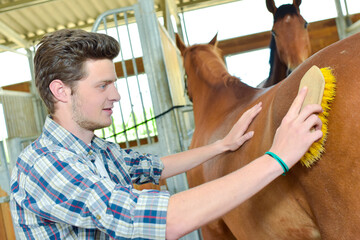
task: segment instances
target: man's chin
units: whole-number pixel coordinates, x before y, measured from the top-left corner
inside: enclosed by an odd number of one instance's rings
[[[96,128],[93,130],[97,130],[111,126],[111,122],[109,123],[100,124],[94,127]]]
[[[87,129],[93,131],[101,129],[108,127],[112,124],[111,120],[110,122],[103,122],[101,123],[97,122],[99,123],[88,124]]]

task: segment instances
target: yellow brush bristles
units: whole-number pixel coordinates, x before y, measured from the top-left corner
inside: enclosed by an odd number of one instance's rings
[[[330,68],[320,68],[321,71],[324,77],[325,81],[325,87],[321,105],[323,109],[323,112],[319,114],[319,118],[321,119],[322,123],[322,127],[323,137],[318,141],[312,144],[308,151],[305,154],[300,161],[304,165],[307,167],[311,167],[313,163],[320,159],[321,156],[324,151],[324,146],[328,133],[328,118],[330,110],[331,104],[335,97],[336,80]]]

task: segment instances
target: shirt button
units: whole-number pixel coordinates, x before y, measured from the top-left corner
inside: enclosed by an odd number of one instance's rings
[[[97,220],[100,220],[102,218],[100,217],[102,216],[98,215],[96,216]]]
[[[93,153],[92,151],[89,151],[88,154],[89,155],[91,156]]]

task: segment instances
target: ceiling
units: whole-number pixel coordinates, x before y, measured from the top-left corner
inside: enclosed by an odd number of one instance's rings
[[[97,17],[102,13],[108,10],[113,9],[131,6],[137,3],[137,0],[0,0],[0,51],[13,50],[19,48],[27,48],[33,45],[37,41],[46,33],[65,28],[80,28],[90,30]],[[162,15],[164,3],[168,1],[173,4],[176,3],[178,10],[186,11],[224,3],[233,1],[235,0],[153,0],[155,5],[155,9],[158,14]]]

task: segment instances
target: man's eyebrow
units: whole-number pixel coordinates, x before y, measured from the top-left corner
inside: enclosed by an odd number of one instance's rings
[[[117,80],[118,79],[114,79],[112,80],[104,80],[100,81],[103,83],[107,83],[107,84],[116,82]]]

